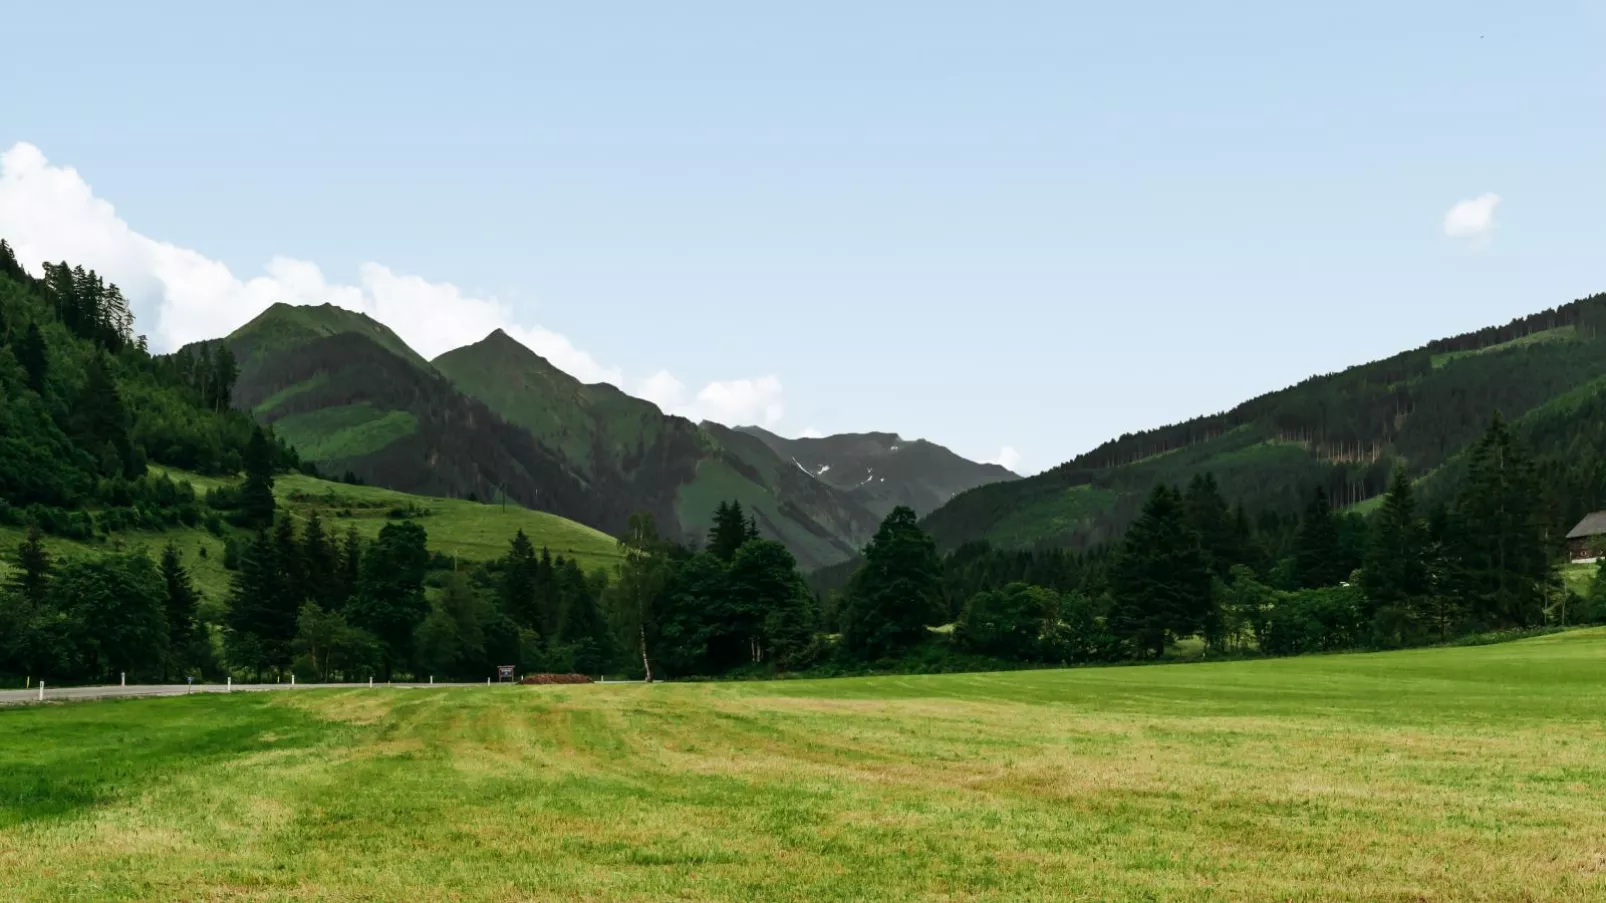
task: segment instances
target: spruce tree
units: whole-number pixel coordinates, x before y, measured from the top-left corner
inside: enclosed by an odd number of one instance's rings
[[[543,547],[532,569],[532,581],[535,617],[534,627],[545,637],[555,637],[558,631],[565,605],[565,601],[559,579],[559,562],[555,562],[548,548]]]
[[[394,670],[413,661],[413,630],[428,615],[430,606],[424,595],[423,581],[430,561],[425,528],[409,521],[385,525],[365,554],[358,591],[346,608],[350,623],[371,632],[379,641],[383,673],[388,680]]]
[[[1231,512],[1221,495],[1213,473],[1196,474],[1189,483],[1184,499],[1184,512],[1188,524],[1199,536],[1201,545],[1208,558],[1211,568],[1217,575],[1225,579],[1233,565],[1244,563],[1244,551],[1241,547],[1241,537]]]
[[[265,528],[272,524],[276,504],[273,495],[275,453],[261,426],[255,426],[244,454],[245,477],[240,490],[241,521],[246,525],[257,528]]]
[[[314,510],[309,515],[302,537],[299,556],[301,576],[303,580],[307,597],[317,602],[326,610],[337,610],[344,602],[339,579],[339,564],[337,550],[332,540],[325,532],[318,512]]]
[[[16,346],[16,356],[26,372],[29,387],[37,393],[44,395],[49,367],[49,356],[45,341],[41,331],[36,323],[30,323]]]
[[[129,417],[116,384],[111,375],[104,354],[92,354],[86,373],[86,381],[74,407],[73,419],[80,443],[100,460],[103,474],[110,476],[123,475],[136,476],[130,470],[132,454],[129,436]]]
[[[231,350],[225,345],[220,344],[211,362],[211,384],[212,396],[208,404],[215,410],[220,411],[230,406],[232,392],[238,376],[237,362]]]
[[[536,583],[537,558],[533,546],[521,528],[511,540],[509,550],[503,561],[503,568],[499,591],[499,597],[503,613],[522,628],[537,628],[542,620],[537,606]]]
[[[48,598],[52,572],[51,556],[44,547],[40,530],[35,526],[30,528],[25,540],[18,547],[17,571],[11,576],[10,583],[13,590],[26,604],[31,611],[36,613],[42,611]]]
[[[1336,585],[1344,581],[1348,576],[1344,569],[1344,558],[1340,542],[1338,526],[1329,504],[1327,493],[1323,487],[1318,486],[1300,521],[1294,540],[1294,557],[1295,575],[1302,588],[1315,588]]]
[[[13,249],[4,239],[0,239],[0,273],[10,278],[14,281],[25,285],[31,282],[31,278],[18,260]]]
[[[340,557],[338,579],[339,588],[338,599],[338,607],[344,607],[357,590],[361,573],[362,559],[361,542],[355,527],[350,525],[347,531]]]
[[[734,501],[730,503],[721,502],[717,508],[714,517],[714,523],[708,534],[708,550],[727,563],[733,560],[737,552],[750,537],[748,521],[739,502]]]
[[[302,550],[295,533],[293,519],[286,515],[278,518],[274,526],[273,537],[276,555],[279,565],[284,596],[281,604],[289,606],[294,612],[298,612],[302,604],[308,599],[309,595]]]
[[[1170,640],[1207,631],[1215,622],[1210,568],[1196,532],[1187,524],[1181,493],[1162,484],[1155,486],[1139,517],[1129,529],[1112,566],[1109,585],[1114,602],[1108,618],[1110,631],[1137,651],[1162,655]]]
[[[1454,521],[1461,594],[1470,614],[1489,626],[1532,626],[1542,620],[1546,589],[1550,576],[1541,523],[1539,486],[1531,460],[1515,439],[1498,413],[1470,454],[1467,478],[1457,501]]]
[[[920,527],[915,513],[906,506],[897,506],[886,517],[864,550],[864,561],[851,578],[841,614],[843,649],[862,660],[873,660],[902,651],[926,638],[928,626],[938,622],[945,610],[942,602],[940,565],[933,538]]]
[[[1396,468],[1382,506],[1373,519],[1362,572],[1362,584],[1369,609],[1362,614],[1369,617],[1380,610],[1390,611],[1395,620],[1415,618],[1421,614],[1428,588],[1426,527],[1417,516],[1412,485],[1402,468]]]
[[[273,536],[264,530],[240,551],[240,565],[232,580],[229,611],[226,621],[225,647],[231,664],[250,670],[258,677],[288,664],[289,644],[294,635],[296,611],[284,605],[287,594]]]
[[[597,598],[576,561],[569,559],[557,566],[558,581],[564,600],[564,608],[557,636],[558,643],[572,650],[574,667],[579,673],[598,674],[614,663],[615,657],[612,636],[597,604]]]
[[[163,549],[160,567],[166,590],[166,620],[168,631],[168,658],[172,671],[179,672],[193,664],[191,652],[197,636],[197,619],[199,598],[188,573],[183,566],[177,546],[170,541]]]

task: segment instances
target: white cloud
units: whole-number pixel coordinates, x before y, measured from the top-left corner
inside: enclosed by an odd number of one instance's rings
[[[1496,193],[1486,193],[1477,197],[1458,202],[1444,215],[1443,230],[1445,235],[1452,238],[1468,239],[1474,247],[1486,246],[1495,227],[1494,212],[1501,199]]]
[[[636,388],[637,395],[655,403],[668,412],[696,421],[709,420],[730,425],[754,424],[768,426],[776,425],[784,416],[783,388],[778,378],[772,375],[758,378],[710,382],[693,397],[682,383],[667,371],[660,371],[639,382]]]
[[[826,435],[816,427],[808,426],[798,433],[796,438],[822,438]]]
[[[1001,466],[1013,472],[1020,461],[1020,455],[1013,447],[1005,445],[1001,448],[996,456],[980,463],[993,464]]]
[[[367,314],[388,326],[426,358],[481,339],[497,327],[583,382],[627,383],[622,370],[602,364],[564,336],[536,325],[519,324],[510,305],[497,299],[468,296],[454,284],[430,281],[371,262],[361,264],[357,286],[328,283],[316,263],[274,256],[261,275],[241,281],[223,264],[196,252],[134,232],[72,167],[51,165],[37,146],[20,142],[0,156],[0,235],[12,244],[20,261],[36,273],[40,262],[65,260],[91,268],[122,288],[155,350],[171,350],[188,342],[225,335],[276,302],[334,305]],[[641,395],[677,413],[725,422],[777,422],[785,414],[780,381],[773,376],[709,383],[692,397],[674,375],[662,370],[641,382]]]

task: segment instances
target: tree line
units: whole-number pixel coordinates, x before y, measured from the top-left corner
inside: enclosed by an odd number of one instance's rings
[[[1403,469],[1371,516],[1335,512],[1319,486],[1297,520],[1253,516],[1227,503],[1212,479],[1202,474],[1183,489],[1158,484],[1131,528],[1115,545],[1090,552],[997,550],[978,543],[944,557],[907,507],[884,519],[845,586],[821,596],[811,591],[784,544],[763,537],[738,503],[721,503],[700,549],[662,539],[648,515],[637,515],[619,541],[622,560],[616,569],[585,571],[579,561],[538,548],[520,531],[496,561],[462,564],[430,551],[425,528],[409,520],[387,524],[372,541],[331,533],[315,511],[302,522],[273,503],[274,458],[259,432],[247,452],[248,470],[234,491],[237,524],[253,532],[236,549],[230,590],[217,624],[202,623],[202,601],[172,544],[158,558],[118,553],[56,563],[33,530],[18,550],[13,575],[0,596],[0,670],[61,680],[162,679],[231,673],[256,679],[483,678],[505,663],[521,670],[682,678],[892,669],[916,670],[1156,659],[1195,639],[1207,655],[1300,653],[1422,644],[1478,632],[1590,621],[1606,615],[1606,583],[1581,596],[1566,592],[1555,576],[1556,549],[1542,527],[1533,461],[1498,417],[1469,453],[1468,476],[1454,502],[1424,512]]]

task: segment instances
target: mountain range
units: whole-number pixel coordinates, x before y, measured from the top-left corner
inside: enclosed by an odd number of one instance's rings
[[[944,550],[980,540],[1005,548],[1088,548],[1118,539],[1156,483],[1181,484],[1208,472],[1225,498],[1254,517],[1292,517],[1321,486],[1335,505],[1364,511],[1379,498],[1397,467],[1416,480],[1429,504],[1450,498],[1464,471],[1465,452],[1498,411],[1534,450],[1545,476],[1547,518],[1561,531],[1585,512],[1606,504],[1606,297],[1598,295],[1272,391],[1223,412],[1115,438],[1048,471],[1023,479],[996,465],[971,462],[934,443],[875,432],[791,439],[758,427],[694,423],[607,384],[583,384],[500,331],[428,361],[373,319],[332,306],[274,306],[223,340],[240,363],[233,403],[255,415],[322,470],[409,492],[491,500],[503,496],[616,534],[634,511],[650,511],[664,534],[680,541],[699,542],[720,500],[739,500],[765,534],[784,541],[806,569],[848,562],[894,505],[913,507]]]
[[[792,441],[756,427],[736,428],[674,416],[609,384],[583,384],[498,329],[478,342],[427,360],[373,318],[336,307],[275,305],[218,342],[230,348],[240,368],[232,399],[323,471],[407,492],[490,501],[503,496],[617,534],[633,512],[650,512],[664,534],[679,541],[700,541],[720,501],[738,500],[767,535],[785,542],[806,569],[849,560],[894,505],[905,504],[924,516],[962,491],[1017,476],[1000,466],[971,462],[936,444],[879,432]]]

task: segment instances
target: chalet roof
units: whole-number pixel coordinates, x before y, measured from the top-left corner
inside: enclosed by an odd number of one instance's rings
[[[1585,516],[1567,535],[1568,539],[1606,535],[1606,511],[1598,511]]]

